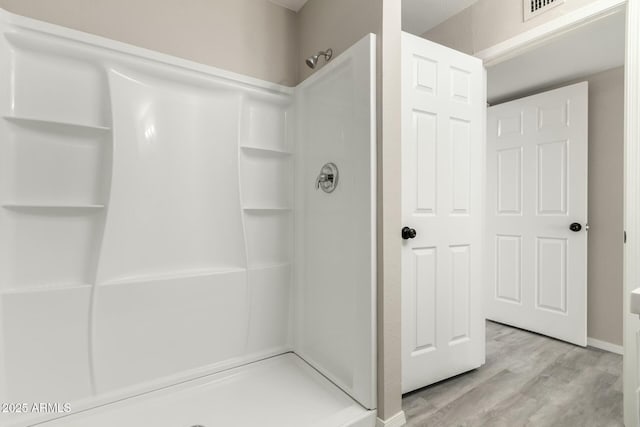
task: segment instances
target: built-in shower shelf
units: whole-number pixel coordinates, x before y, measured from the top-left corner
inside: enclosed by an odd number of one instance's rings
[[[49,120],[19,116],[4,116],[3,118],[7,121],[26,125],[44,128],[55,128],[59,129],[68,128],[90,131],[105,132],[110,132],[112,128],[103,126],[74,123]]]
[[[260,154],[262,155],[283,156],[289,156],[293,153],[286,151],[261,147],[249,146],[245,146],[241,146],[242,150],[248,153]]]
[[[71,209],[101,209],[105,208],[105,205],[97,204],[51,204],[29,203],[5,203],[1,205],[7,209]]]
[[[263,212],[288,212],[292,210],[292,208],[288,207],[246,207],[242,210],[249,213],[254,212],[258,213]]]

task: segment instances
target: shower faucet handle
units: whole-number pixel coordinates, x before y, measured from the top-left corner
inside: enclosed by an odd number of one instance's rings
[[[338,171],[337,166],[333,163],[328,163],[323,165],[317,178],[315,184],[317,189],[322,189],[326,193],[332,193],[338,185]]]
[[[334,174],[328,173],[330,174],[321,173],[318,177],[316,183],[316,188],[319,189],[321,184],[322,183],[326,182],[333,183],[334,181]]]

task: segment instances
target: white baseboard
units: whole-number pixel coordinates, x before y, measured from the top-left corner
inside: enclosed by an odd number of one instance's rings
[[[587,345],[595,348],[610,352],[617,354],[622,355],[624,354],[624,350],[623,346],[613,344],[603,341],[592,338],[587,338]]]
[[[386,420],[382,420],[379,418],[377,418],[376,427],[400,427],[405,426],[406,420],[404,412],[400,410],[400,412],[390,418]]]

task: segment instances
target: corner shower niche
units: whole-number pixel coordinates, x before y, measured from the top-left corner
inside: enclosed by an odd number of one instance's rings
[[[130,425],[119,421],[100,422],[99,414],[116,407],[112,402],[134,402],[192,380],[209,381],[223,396],[230,378],[246,378],[245,369],[269,369],[265,358],[279,356],[273,368],[284,370],[294,385],[298,375],[310,376],[310,384],[325,380],[290,352],[308,354],[308,362],[330,378],[344,379],[344,392],[327,382],[320,390],[343,414],[358,420],[371,414],[346,396],[345,392],[372,409],[374,382],[372,257],[366,275],[358,276],[347,270],[344,280],[325,288],[305,275],[320,269],[322,248],[313,253],[310,240],[325,230],[323,243],[331,239],[328,227],[341,217],[351,224],[353,215],[372,225],[371,168],[347,167],[344,188],[332,202],[344,203],[344,209],[319,209],[328,221],[323,226],[310,210],[319,199],[309,203],[294,184],[304,179],[305,191],[315,191],[307,170],[315,173],[317,160],[339,156],[344,165],[350,164],[339,144],[352,143],[349,155],[371,157],[373,136],[370,121],[356,122],[350,109],[333,117],[333,133],[353,136],[353,140],[329,145],[323,154],[320,140],[300,141],[314,122],[306,115],[317,114],[296,101],[295,90],[9,14],[0,10],[0,103],[0,324],[0,402],[72,402],[73,412],[108,406],[55,422],[56,415],[0,415],[0,425],[27,425],[37,421],[52,425]],[[336,63],[341,88],[358,79],[357,71],[368,73],[355,92],[336,93],[337,102],[372,110],[373,36],[369,36]],[[323,309],[328,326],[360,316],[339,335],[360,349],[349,358],[323,347],[332,331],[322,332]],[[203,420],[177,419],[195,411],[186,409],[179,414],[157,415],[171,425],[205,424]],[[355,237],[343,241],[344,263],[352,259],[348,251],[363,253]],[[340,286],[350,299],[332,302],[327,290],[339,291]],[[343,130],[354,123],[366,127],[362,133]],[[300,254],[306,251],[318,258],[299,263]],[[347,305],[358,294],[365,309]],[[318,404],[319,395],[308,394],[309,409]],[[302,339],[293,324],[313,333]],[[322,71],[326,77],[333,73],[331,64]],[[321,414],[317,416],[337,420],[335,414]],[[367,198],[351,192],[368,191]],[[373,236],[361,240],[370,246]],[[362,209],[349,208],[362,201]],[[342,268],[336,258],[331,265]]]

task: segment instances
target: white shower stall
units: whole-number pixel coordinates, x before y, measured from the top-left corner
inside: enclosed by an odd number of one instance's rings
[[[295,88],[285,87],[0,11],[0,370],[0,402],[13,402],[0,416],[0,426],[101,427],[126,426],[374,426],[376,401],[375,386],[375,36],[370,34]],[[315,184],[324,164],[337,165],[336,190],[327,194]],[[50,405],[38,412],[39,403]]]

